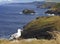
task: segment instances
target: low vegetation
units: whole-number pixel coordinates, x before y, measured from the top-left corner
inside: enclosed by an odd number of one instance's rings
[[[46,17],[38,17],[34,20],[26,25],[24,28],[24,30],[36,30],[50,26],[55,27],[58,31],[60,29],[59,25],[60,27],[59,23],[60,25],[60,16],[48,16]]]
[[[35,40],[31,41],[19,40],[20,41],[16,40],[12,41],[4,40],[0,40],[0,44],[58,44],[57,41],[53,40],[47,40],[41,39],[43,40]]]
[[[56,3],[55,5],[50,8],[50,9],[45,12],[45,13],[52,14],[59,15],[60,17],[60,3]]]
[[[56,11],[60,11],[59,8],[60,10],[60,3],[58,3],[50,9],[52,9],[52,10]]]
[[[38,3],[37,8],[45,8],[49,9],[55,5],[57,3],[53,2],[45,2],[41,5],[39,4]],[[51,7],[51,5],[52,5],[52,6]]]

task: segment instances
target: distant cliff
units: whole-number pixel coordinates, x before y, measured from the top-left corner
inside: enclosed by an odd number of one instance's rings
[[[37,5],[37,8],[48,8],[48,9],[55,5],[57,3],[53,2],[44,2],[43,4],[39,5]]]
[[[58,11],[60,11],[60,3],[56,3],[56,5],[54,6],[52,6],[51,10]]]
[[[52,14],[59,15],[60,17],[60,3],[56,3],[55,5],[50,8],[50,9],[45,12],[45,13]]]

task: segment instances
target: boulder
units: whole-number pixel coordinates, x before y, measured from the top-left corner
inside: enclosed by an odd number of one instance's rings
[[[47,14],[54,14],[60,16],[60,11],[48,10],[44,13]]]
[[[36,12],[34,10],[26,9],[25,8],[22,12],[25,14],[34,14]]]

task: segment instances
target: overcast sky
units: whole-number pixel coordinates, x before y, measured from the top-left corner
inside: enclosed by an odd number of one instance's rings
[[[20,2],[20,3],[24,2],[28,2],[39,1],[44,1],[55,2],[60,2],[60,0],[0,0],[0,3],[11,2]]]
[[[0,2],[22,2],[20,3],[24,2],[28,2],[37,1],[44,1],[42,0],[0,0]]]

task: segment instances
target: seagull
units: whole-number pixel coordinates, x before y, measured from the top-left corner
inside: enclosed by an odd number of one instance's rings
[[[18,28],[17,33],[12,34],[10,38],[9,39],[9,40],[18,39],[21,35],[21,31],[24,31],[20,29],[19,30]]]

